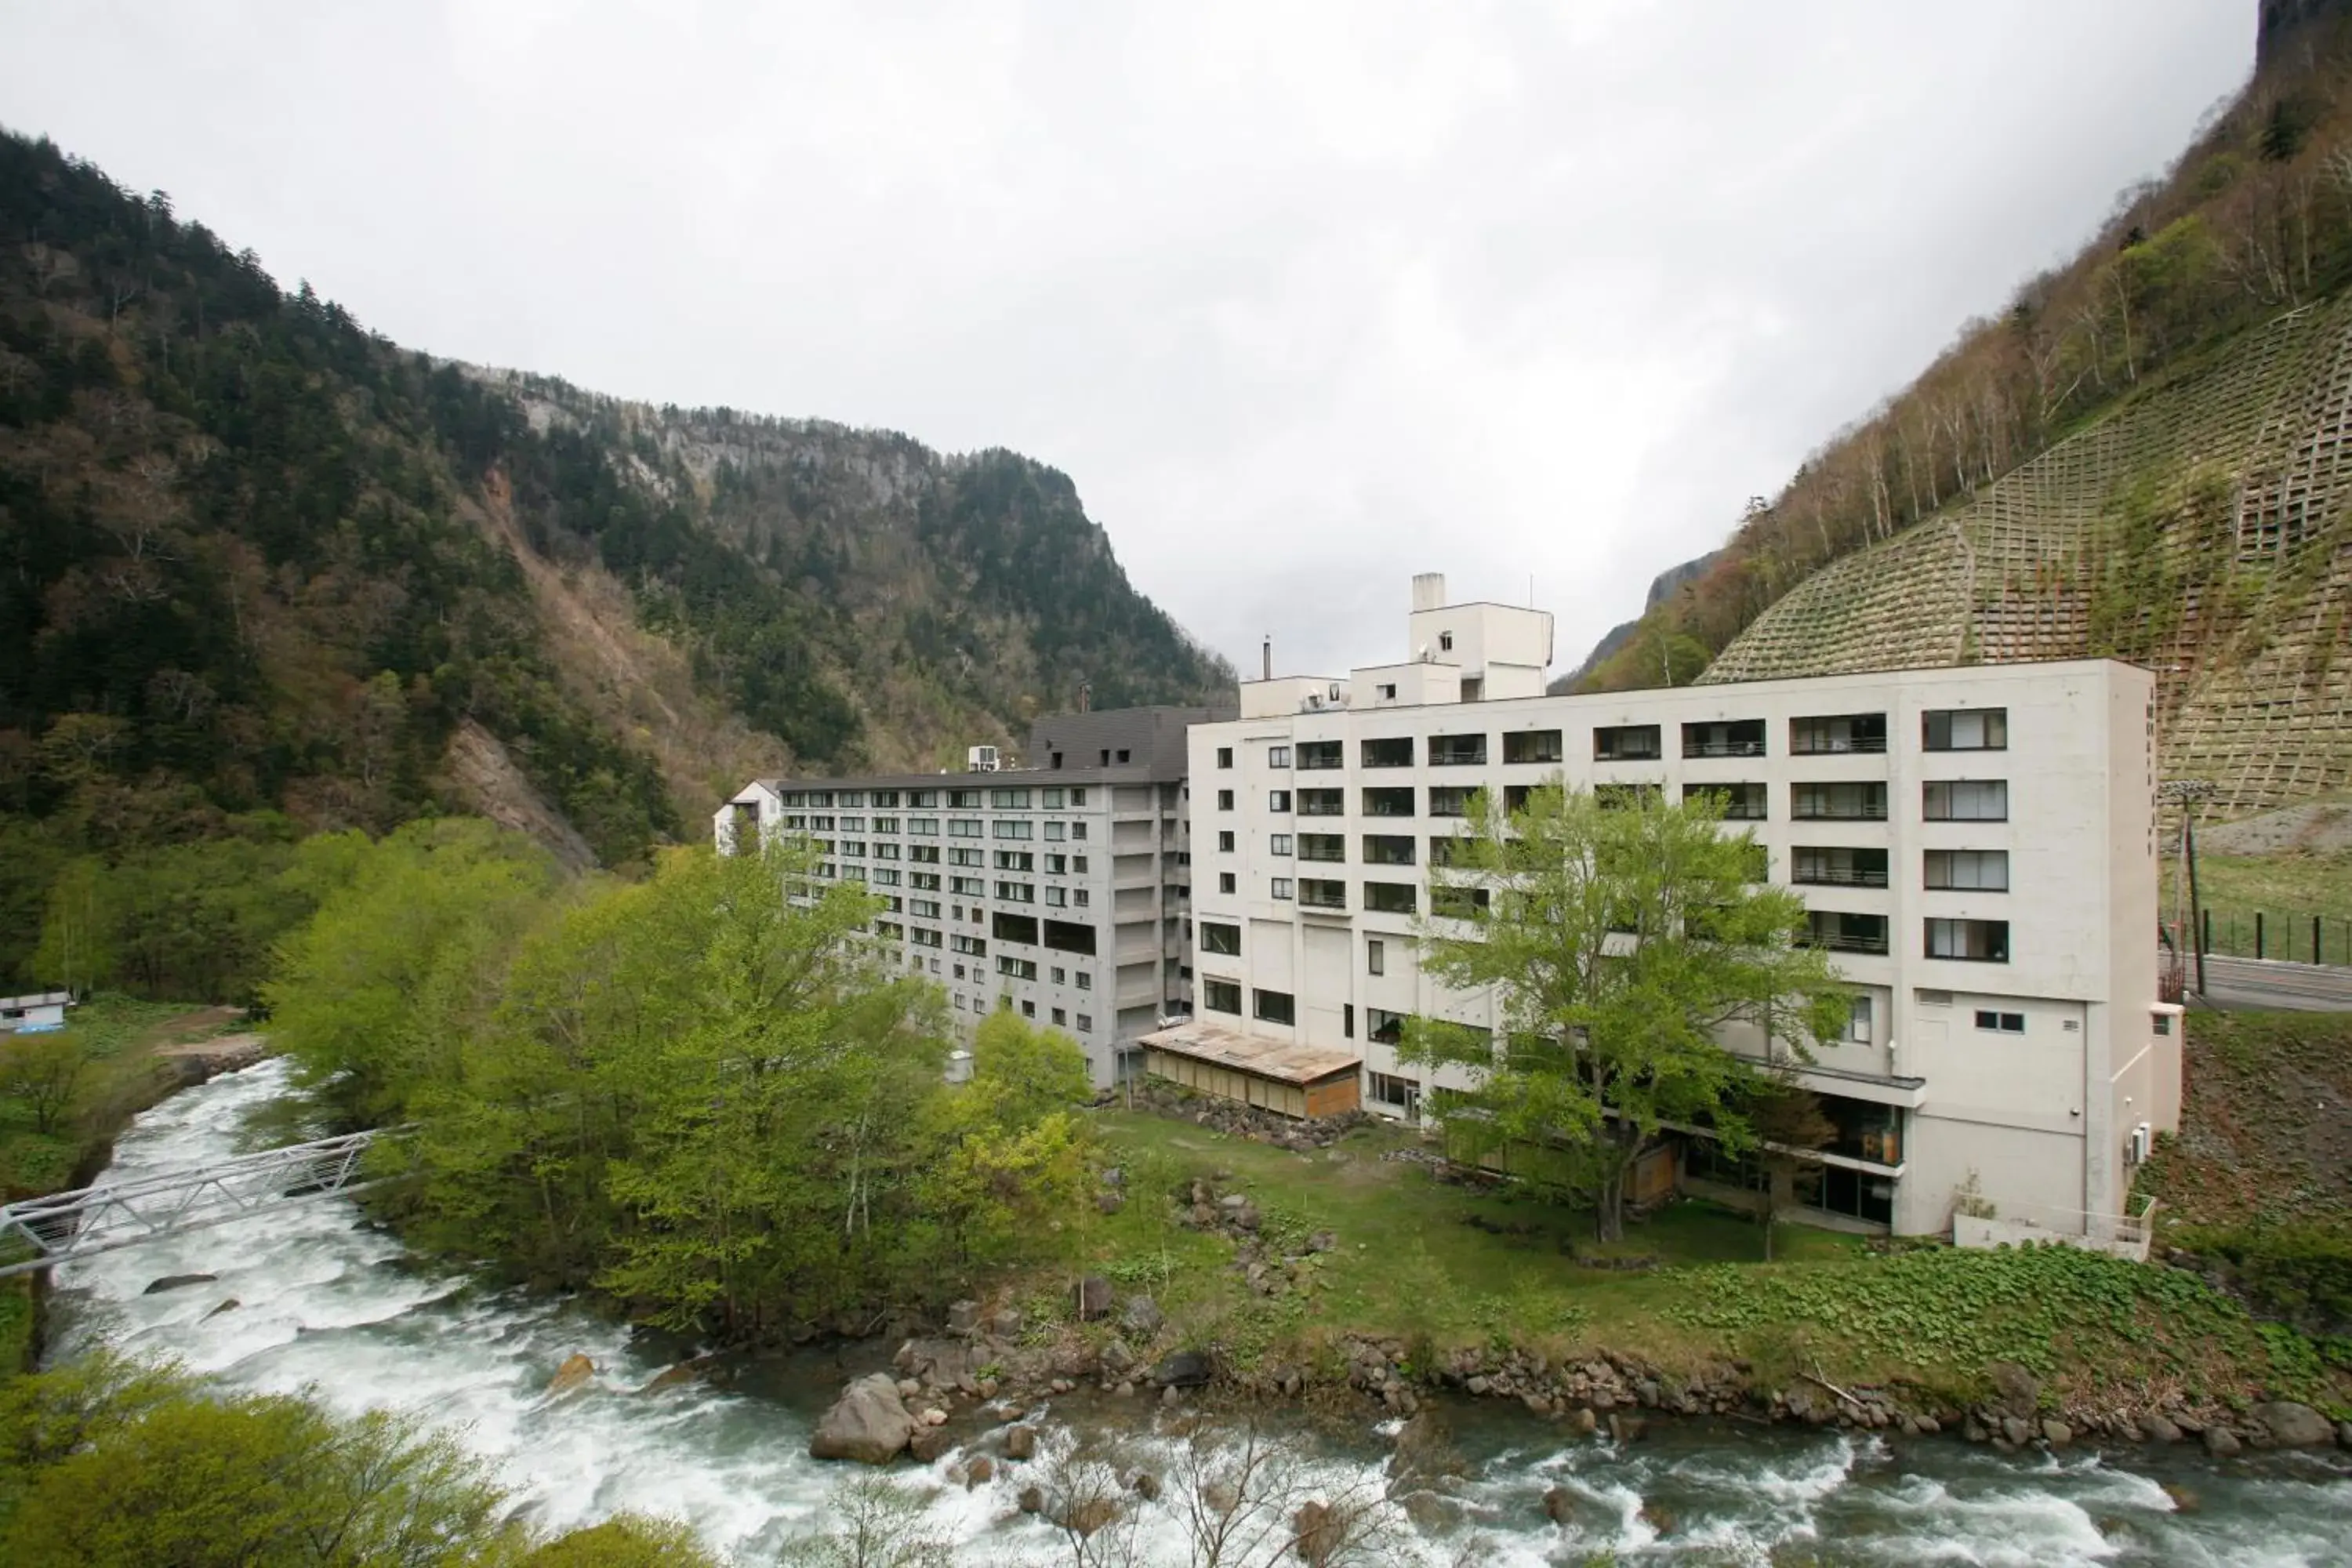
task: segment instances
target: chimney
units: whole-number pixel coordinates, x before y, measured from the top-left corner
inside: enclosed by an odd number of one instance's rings
[[[1415,613],[1443,608],[1445,605],[1445,578],[1442,573],[1416,574],[1412,579],[1412,608]]]
[[[1264,639],[1262,646],[1262,679],[1269,682],[1273,678],[1273,665],[1270,633]]]

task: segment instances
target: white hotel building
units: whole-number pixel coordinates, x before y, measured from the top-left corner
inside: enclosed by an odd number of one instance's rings
[[[754,780],[717,809],[712,825],[718,851],[729,854],[749,836],[805,841],[815,853],[817,879],[860,882],[883,903],[873,928],[899,963],[940,984],[963,1036],[999,1005],[1070,1035],[1083,1046],[1098,1087],[1113,1084],[1144,1035],[1192,1006],[1188,851],[1183,817],[1187,724],[1230,715],[1231,709],[1156,707],[1074,713],[1038,721],[1024,765],[951,773]]]
[[[1548,613],[1492,604],[1446,605],[1441,576],[1416,578],[1404,664],[1242,684],[1239,718],[1190,730],[1197,1016],[1151,1037],[1155,1066],[1272,1101],[1280,1084],[1344,1085],[1350,1065],[1366,1108],[1413,1118],[1433,1084],[1394,1054],[1402,1018],[1425,1013],[1495,1028],[1493,999],[1442,992],[1415,963],[1415,923],[1428,914],[1431,847],[1454,831],[1475,789],[1512,797],[1559,774],[1572,786],[1720,791],[1769,853],[1769,876],[1804,897],[1815,935],[1858,992],[1850,1028],[1800,1073],[1840,1130],[1802,1195],[1817,1210],[1906,1234],[1945,1230],[1956,1206],[2063,1231],[2104,1233],[2096,1219],[2125,1213],[2132,1171],[2153,1132],[2177,1128],[2180,1095],[2179,1010],[2158,1002],[2153,678],[2106,659],[1928,669],[1570,697],[1542,694],[1552,635]],[[1742,1181],[1694,1136],[1682,1152],[1687,1181]],[[1726,1045],[1755,1055],[1762,1040],[1736,1034]]]

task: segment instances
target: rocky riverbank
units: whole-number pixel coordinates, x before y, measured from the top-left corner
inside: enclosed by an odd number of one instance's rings
[[[1236,1402],[1367,1403],[1379,1414],[1412,1418],[1433,1393],[1513,1403],[1576,1434],[1632,1443],[1656,1419],[1699,1417],[1969,1441],[2008,1454],[2097,1445],[2197,1443],[2217,1458],[2251,1449],[2352,1446],[2352,1422],[2338,1424],[2307,1404],[2274,1399],[2235,1407],[2182,1398],[2096,1407],[2056,1394],[2022,1366],[2002,1362],[1984,1368],[1985,1397],[1960,1404],[1913,1385],[1837,1384],[1814,1369],[1769,1371],[1731,1356],[1676,1368],[1637,1355],[1591,1348],[1570,1354],[1491,1338],[1485,1345],[1442,1348],[1404,1336],[1302,1334],[1241,1357],[1192,1341],[1148,1293],[1120,1293],[1108,1278],[1088,1275],[1072,1288],[1066,1316],[1038,1323],[1010,1303],[957,1302],[940,1323],[899,1337],[890,1375],[855,1383],[821,1426],[812,1453],[881,1462],[905,1452],[926,1461],[990,1428],[1015,1426],[1038,1402],[1083,1388],[1112,1398],[1178,1404],[1200,1392]],[[1180,1226],[1231,1243],[1231,1270],[1254,1299],[1311,1293],[1318,1258],[1339,1245],[1330,1231],[1275,1235],[1253,1197],[1197,1176],[1166,1197]],[[1109,1171],[1100,1198],[1110,1208],[1130,1201],[1122,1174]]]

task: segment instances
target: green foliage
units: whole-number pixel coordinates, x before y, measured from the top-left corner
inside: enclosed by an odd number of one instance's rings
[[[635,1568],[659,1563],[716,1568],[716,1560],[683,1525],[631,1516],[537,1542],[510,1519],[510,1500],[453,1438],[383,1412],[339,1420],[305,1397],[221,1392],[180,1373],[98,1353],[50,1372],[0,1382],[0,1558],[46,1568],[142,1568],[166,1563],[194,1568],[447,1568],[508,1563],[533,1568]]]
[[[2228,1260],[2235,1281],[2254,1310],[2324,1331],[2352,1332],[2352,1230],[2316,1224],[2284,1224],[2240,1227],[2182,1226],[2169,1235],[2174,1245]]]
[[[1678,1272],[1671,1279],[1677,1299],[1664,1310],[1673,1323],[1731,1335],[1798,1336],[1811,1354],[1833,1346],[1850,1363],[1858,1359],[1971,1379],[1994,1361],[2011,1361],[2046,1377],[2071,1369],[2095,1368],[2101,1375],[2171,1378],[2196,1385],[2235,1366],[2270,1366],[2277,1392],[2291,1397],[2320,1397],[2316,1384],[2295,1365],[2286,1366],[2242,1309],[2185,1271],[2145,1266],[2081,1248],[2053,1245],[1992,1251],[1923,1247],[1850,1265],[1774,1270],[1719,1267]]]
[[[974,1031],[972,1095],[992,1101],[990,1114],[1011,1128],[1026,1128],[1051,1113],[1085,1106],[1094,1099],[1093,1082],[1083,1047],[1069,1035],[1034,1026],[1006,1008],[992,1012]]]
[[[370,847],[355,863],[351,882],[329,895],[310,921],[284,943],[278,975],[263,991],[275,1016],[274,1039],[346,1118],[364,1123],[401,1118],[415,1084],[454,1072],[461,1040],[495,995],[504,959],[552,895],[556,874],[552,860],[530,842],[474,819],[449,819],[412,824]],[[332,841],[320,851],[320,858],[341,863],[352,849],[349,841]]]
[[[624,1514],[593,1526],[581,1528],[533,1548],[519,1559],[520,1568],[719,1568],[719,1560],[705,1547],[691,1528],[678,1521]]]
[[[5,1556],[13,1563],[139,1568],[159,1563],[265,1568],[302,1563],[413,1568],[479,1563],[509,1547],[501,1495],[456,1444],[383,1414],[340,1423],[301,1399],[204,1392],[170,1374],[148,1372],[100,1359],[0,1387],[0,1449],[6,1457]]]
[[[1623,1175],[1642,1146],[1667,1122],[1710,1121],[1735,1151],[1749,1140],[1741,1098],[1757,1079],[1753,1068],[1717,1042],[1725,1025],[1757,1025],[1800,1055],[1843,1026],[1848,994],[1820,951],[1798,944],[1807,919],[1800,898],[1754,879],[1753,836],[1723,831],[1720,798],[1706,795],[1672,805],[1645,792],[1619,804],[1554,782],[1534,790],[1522,810],[1507,812],[1481,791],[1448,866],[1433,872],[1433,901],[1458,911],[1423,922],[1423,972],[1460,993],[1495,988],[1507,1036],[1501,1047],[1482,1030],[1428,1016],[1408,1022],[1401,1060],[1476,1069],[1479,1085],[1449,1100],[1445,1119],[1449,1147],[1466,1140],[1471,1159],[1514,1148],[1549,1152],[1551,1160],[1514,1163],[1514,1172],[1560,1194],[1591,1192],[1603,1240],[1622,1233]]]
[[[838,1484],[828,1497],[823,1528],[801,1533],[787,1542],[778,1560],[783,1568],[946,1568],[955,1560],[951,1543],[929,1528],[924,1518],[925,1501],[919,1494],[882,1475],[862,1474]]]

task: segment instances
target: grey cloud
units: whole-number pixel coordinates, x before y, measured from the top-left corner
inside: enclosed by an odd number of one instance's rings
[[[1286,668],[1327,670],[1391,655],[1409,573],[1442,568],[1465,595],[1537,601],[1559,612],[1561,663],[1634,606],[1654,572],[1717,543],[1748,494],[1775,489],[1808,450],[1923,367],[1961,323],[2080,242],[2126,182],[2156,172],[2251,64],[2253,5],[2198,0],[1923,6],[1836,3],[1445,6],[1390,4],[812,7],[561,1],[419,8],[78,2],[0,11],[0,114],[150,187],[404,343],[634,396],[883,424],[949,447],[1009,445],[1067,469],[1141,584],[1197,634],[1246,667],[1269,629]]]

